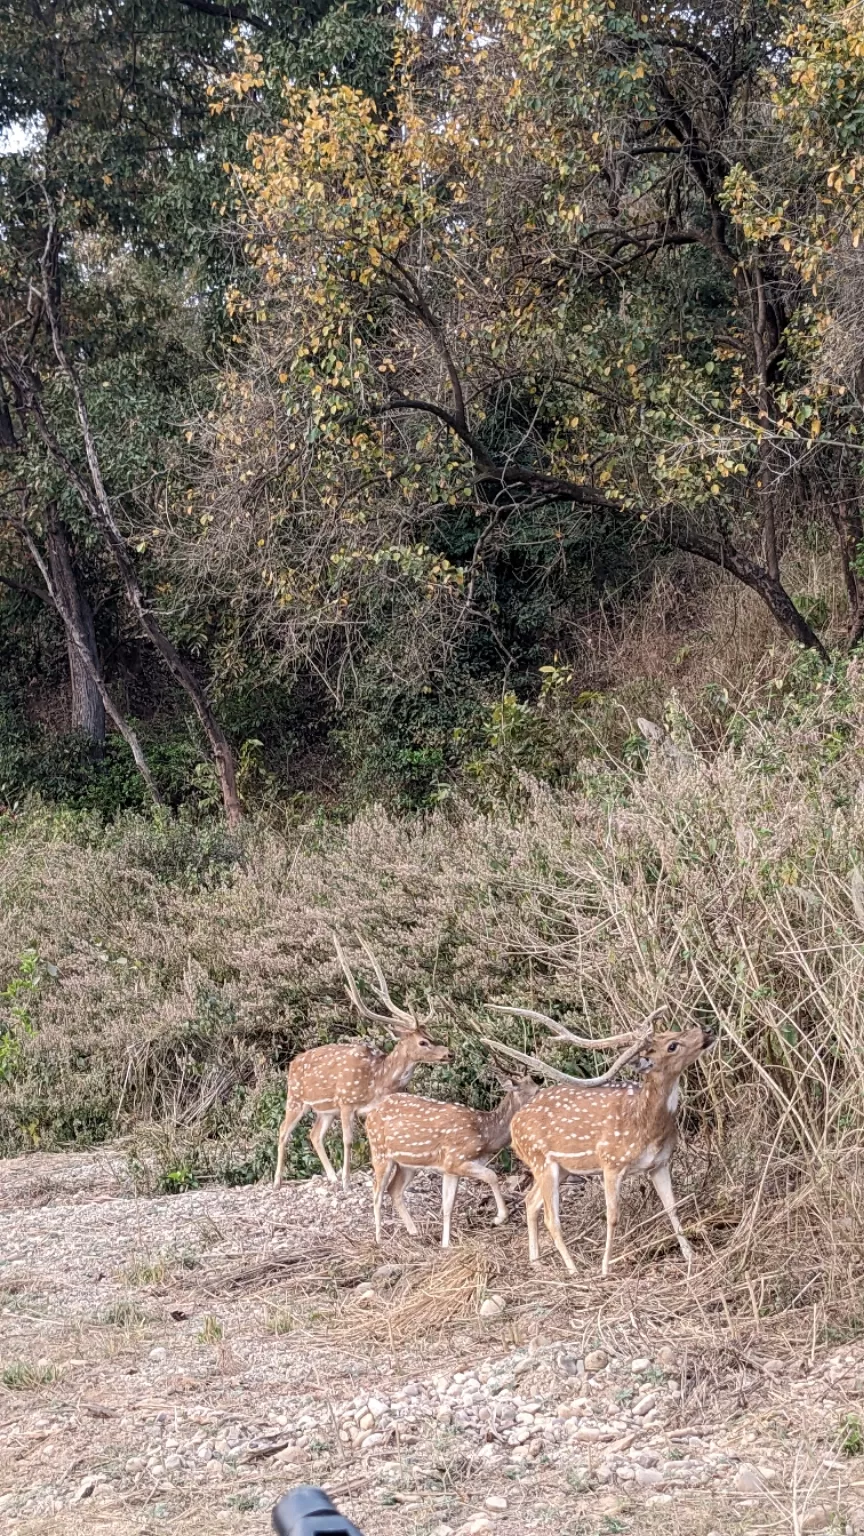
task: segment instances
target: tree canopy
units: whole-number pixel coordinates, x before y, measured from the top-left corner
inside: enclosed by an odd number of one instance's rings
[[[553,667],[575,660],[580,622],[611,591],[630,602],[647,572],[681,552],[751,589],[784,636],[825,660],[864,636],[860,448],[864,17],[848,4],[725,0],[686,9],[609,0],[477,0],[393,9],[372,4],[244,7],[131,1],[114,5],[7,6],[1,24],[7,58],[0,112],[21,143],[3,154],[0,186],[7,243],[2,272],[3,644],[21,678],[63,624],[77,724],[97,743],[103,707],[147,774],[147,724],[189,712],[194,742],[210,757],[228,815],[241,814],[236,762],[284,762],[303,750],[371,761],[396,737],[408,778],[419,754],[438,783],[502,688],[529,700]],[[783,576],[789,553],[821,528],[831,537],[848,600],[845,634],[831,633]]]

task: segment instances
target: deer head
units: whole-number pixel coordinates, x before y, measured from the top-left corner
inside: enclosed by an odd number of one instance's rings
[[[697,1025],[681,1032],[665,1032],[654,1035],[641,1046],[639,1056],[634,1065],[644,1073],[656,1073],[666,1078],[678,1078],[705,1051],[711,1048],[716,1042],[716,1036]]]
[[[334,933],[333,938],[336,954],[346,978],[346,991],[350,1001],[364,1018],[384,1025],[393,1038],[402,1043],[408,1060],[426,1063],[442,1063],[449,1060],[449,1052],[445,1047],[436,1045],[427,1032],[427,1026],[434,1017],[434,1007],[421,1019],[414,1012],[397,1006],[392,1000],[380,965],[368,944],[360,938],[361,946],[373,970],[376,984],[374,990],[381,1005],[388,1010],[386,1014],[377,1012],[367,1006],[362,997],[338,937]]]

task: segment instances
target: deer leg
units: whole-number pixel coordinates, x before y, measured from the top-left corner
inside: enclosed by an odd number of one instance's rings
[[[402,1165],[397,1165],[396,1172],[390,1187],[390,1194],[394,1209],[411,1237],[418,1235],[418,1229],[404,1201],[404,1193],[415,1176],[417,1170],[413,1167]]]
[[[323,1139],[335,1118],[335,1111],[319,1111],[316,1115],[315,1121],[310,1133],[310,1141],[323,1166],[326,1177],[330,1183],[338,1183],[338,1178],[325,1149]]]
[[[446,1173],[442,1175],[442,1249],[450,1246],[450,1235],[451,1219],[459,1184],[459,1179],[458,1175]]]
[[[306,1106],[300,1101],[296,1100],[289,1095],[286,1101],[285,1114],[279,1131],[276,1169],[274,1177],[274,1187],[278,1188],[281,1184],[283,1176],[285,1155],[288,1142],[294,1129],[304,1114]]]
[[[529,1246],[529,1262],[536,1263],[539,1259],[539,1233],[538,1229],[540,1208],[542,1204],[542,1191],[539,1180],[535,1175],[535,1181],[527,1195],[525,1204]]]
[[[346,1193],[349,1187],[350,1171],[351,1148],[353,1137],[353,1111],[350,1106],[342,1105],[340,1111],[343,1141],[343,1160],[342,1179],[343,1189]]]
[[[376,1242],[380,1245],[382,1237],[382,1224],[381,1219],[383,1198],[389,1178],[394,1166],[393,1162],[388,1159],[381,1159],[373,1162],[373,1202]]]
[[[458,1172],[460,1176],[472,1178],[487,1185],[491,1191],[496,1205],[496,1216],[493,1224],[498,1225],[506,1223],[509,1218],[509,1213],[503,1198],[497,1176],[486,1164],[480,1161],[472,1160],[459,1165]]]
[[[558,1164],[552,1161],[543,1172],[541,1183],[544,1219],[556,1249],[570,1273],[575,1273],[576,1267],[564,1240],[560,1224],[560,1204],[559,1197],[560,1169]]]
[[[677,1214],[676,1204],[672,1187],[670,1170],[668,1164],[651,1171],[650,1177],[659,1198],[668,1216],[678,1241],[682,1254],[689,1265],[693,1261],[693,1249],[684,1234],[683,1229]]]
[[[619,1190],[623,1177],[622,1171],[606,1167],[603,1171],[604,1192],[605,1196],[607,1224],[605,1247],[601,1270],[601,1274],[604,1278],[608,1276],[609,1265],[615,1228],[617,1223]]]

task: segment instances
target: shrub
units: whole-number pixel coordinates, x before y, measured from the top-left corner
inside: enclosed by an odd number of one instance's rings
[[[698,1020],[721,1030],[722,1046],[687,1085],[684,1134],[712,1148],[717,1210],[748,1212],[741,1243],[793,1242],[771,1204],[775,1192],[798,1202],[789,1217],[817,1294],[859,1284],[859,1260],[846,1268],[841,1234],[857,1230],[864,1124],[864,809],[859,767],[864,739],[864,666],[854,662],[826,676],[808,659],[777,680],[749,712],[729,710],[723,734],[714,742],[672,702],[667,721],[676,751],[650,746],[631,768],[585,755],[574,787],[553,789],[522,779],[522,808],[451,803],[410,821],[371,808],[345,824],[314,822],[282,836],[254,823],[230,838],[219,825],[126,818],[103,830],[92,817],[53,816],[38,807],[6,822],[0,837],[0,992],[8,996],[26,953],[40,957],[40,983],[25,993],[29,1027],[18,1034],[14,1066],[0,1085],[0,1138],[6,1150],[63,1144],[151,1125],[166,1132],[158,1169],[168,1188],[222,1175],[238,1181],[270,1175],[288,1060],[299,1048],[368,1031],[348,1007],[329,934],[363,932],[375,949],[398,997],[438,998],[439,1027],[455,1047],[454,1063],[416,1081],[417,1089],[485,1104],[498,1094],[476,1027],[532,1047],[531,1029],[482,1014],[486,1001],[526,1002],[601,1033],[668,1003],[674,1025]],[[777,1266],[775,1305],[792,1305],[802,1274],[787,1262]],[[291,1149],[295,1175],[316,1167],[304,1135]],[[550,1059],[580,1071],[595,1058],[559,1049]]]

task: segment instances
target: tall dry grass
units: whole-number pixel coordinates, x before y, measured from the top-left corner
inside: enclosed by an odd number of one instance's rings
[[[664,1001],[676,1025],[698,1020],[719,1028],[722,1047],[691,1076],[684,1115],[683,1190],[688,1219],[755,1308],[820,1306],[833,1327],[862,1327],[864,1168],[864,778],[864,675],[856,663],[828,681],[803,666],[749,711],[731,713],[720,748],[701,750],[680,711],[669,716],[676,754],[656,751],[637,769],[586,757],[578,794],[525,785],[520,809],[481,814],[467,806],[408,822],[371,810],[347,825],[309,825],[285,835],[254,826],[232,840],[220,829],[131,821],[110,828],[36,809],[5,826],[0,847],[0,1041],[0,1132],[6,1150],[114,1134],[144,1124],[185,1131],[211,1152],[238,1139],[253,1150],[245,1172],[267,1172],[287,1059],[299,1047],[355,1031],[329,935],[360,930],[373,944],[398,995],[436,995],[441,1026],[458,1046],[456,1075],[438,1075],[432,1091],[472,1093],[481,1057],[471,1024],[501,1029],[482,1009],[487,1001],[523,1002],[574,1015],[599,1033],[631,1023]]]

